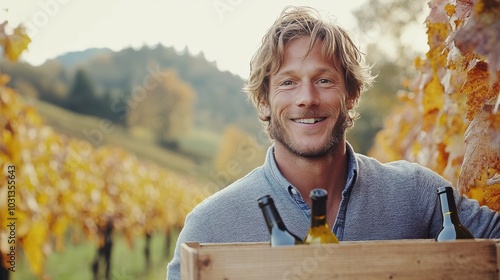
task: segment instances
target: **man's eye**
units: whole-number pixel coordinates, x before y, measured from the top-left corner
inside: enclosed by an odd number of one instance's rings
[[[321,79],[317,82],[322,83],[330,83],[331,81],[327,79]]]
[[[292,81],[288,80],[287,80],[283,82],[282,81],[281,86],[288,86],[293,84]]]

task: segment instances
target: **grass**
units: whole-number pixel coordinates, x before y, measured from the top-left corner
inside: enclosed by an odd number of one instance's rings
[[[192,155],[197,158],[209,159],[213,159],[218,151],[222,136],[220,134],[206,130],[198,129],[193,129],[189,134],[182,138],[179,145],[179,149],[187,154]]]
[[[165,241],[165,236],[160,234],[152,235],[151,242],[151,269],[146,272],[145,265],[145,259],[143,254],[145,239],[136,237],[134,246],[131,248],[122,237],[116,236],[111,255],[112,261],[111,266],[110,279],[117,280],[130,280],[134,279],[143,280],[154,280],[166,278],[166,267],[169,261],[164,255]],[[45,270],[46,279],[83,280],[93,279],[91,265],[94,259],[96,252],[96,245],[89,242],[85,242],[78,244],[73,244],[68,242],[64,251],[51,253],[46,259]],[[40,280],[30,271],[29,266],[25,258],[21,255],[17,265],[17,271],[11,274],[11,280]],[[172,247],[169,256],[173,256],[173,249]]]

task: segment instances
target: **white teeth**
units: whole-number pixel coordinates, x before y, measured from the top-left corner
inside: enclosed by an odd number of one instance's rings
[[[310,118],[308,119],[296,119],[295,121],[299,123],[312,124],[321,120],[322,119]]]

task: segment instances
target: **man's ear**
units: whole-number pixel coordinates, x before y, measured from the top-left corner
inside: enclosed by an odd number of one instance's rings
[[[348,98],[346,101],[346,108],[349,110],[353,109],[355,104],[356,100],[355,98]]]
[[[271,111],[269,105],[265,102],[263,101],[259,103],[258,112],[259,110],[259,119],[264,120],[262,121],[267,121],[270,119],[271,115]]]

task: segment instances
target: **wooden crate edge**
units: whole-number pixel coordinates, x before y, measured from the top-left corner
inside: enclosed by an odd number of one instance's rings
[[[213,279],[207,276],[207,269],[209,263],[211,267],[215,262],[211,263],[211,259],[216,256],[219,257],[223,254],[232,255],[235,248],[237,254],[249,254],[243,252],[250,252],[261,249],[270,252],[276,252],[281,251],[282,255],[296,254],[299,252],[304,253],[305,258],[310,258],[316,256],[311,254],[311,248],[320,249],[317,247],[310,247],[307,245],[277,248],[271,249],[268,243],[198,243],[195,242],[191,243],[183,244],[181,248],[185,255],[181,259],[181,264],[184,259],[182,275],[182,279],[194,279],[198,280],[205,279]],[[436,241],[430,240],[395,240],[393,241],[374,241],[342,242],[339,244],[324,244],[321,248],[326,251],[331,250],[343,250],[342,247],[347,248],[353,248],[365,250],[371,250],[375,249],[380,251],[380,246],[385,246],[390,244],[399,246],[402,245],[406,247],[414,245],[421,245],[428,246]],[[483,248],[489,246],[490,258],[490,269],[496,270],[495,279],[500,279],[498,272],[500,269],[500,239],[477,239],[473,241],[465,240],[460,240],[455,243],[462,243],[463,246],[473,242]],[[451,247],[451,243],[438,244],[442,248]],[[232,261],[231,257],[226,259],[223,263]],[[245,273],[238,276],[248,276]],[[323,257],[324,253],[317,255]],[[233,276],[237,274],[229,273]],[[254,260],[257,257],[253,256]],[[385,247],[384,252],[387,251]]]
[[[199,280],[198,269],[198,256],[200,247],[200,243],[196,242],[181,243],[181,253],[180,251],[181,259],[180,258],[181,266],[181,279],[190,280]]]
[[[500,280],[500,239],[492,239],[495,241],[496,253],[497,269],[498,275],[498,279]]]

